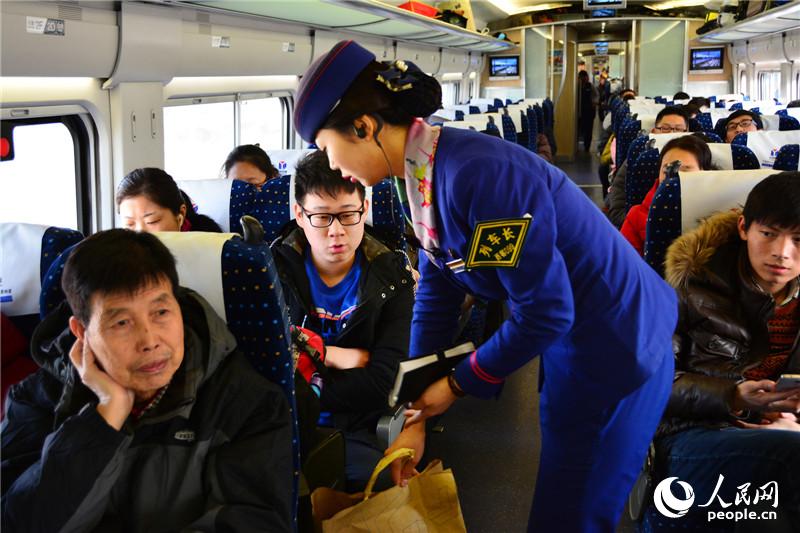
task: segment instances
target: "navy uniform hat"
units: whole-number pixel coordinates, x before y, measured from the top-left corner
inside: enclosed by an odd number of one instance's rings
[[[352,40],[338,42],[328,53],[314,61],[302,78],[297,91],[297,104],[294,111],[294,127],[306,142],[313,142],[319,130],[357,76],[376,58],[373,54]]]

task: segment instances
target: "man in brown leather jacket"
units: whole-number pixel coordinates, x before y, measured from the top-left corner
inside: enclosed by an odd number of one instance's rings
[[[667,254],[666,279],[679,293],[680,316],[674,340],[676,371],[671,397],[656,440],[656,481],[665,480],[655,492],[656,508],[649,510],[645,518],[654,531],[676,526],[700,529],[733,527],[741,518],[760,531],[797,531],[800,527],[800,431],[797,414],[800,409],[800,388],[778,391],[777,382],[782,374],[800,374],[800,172],[787,172],[764,179],[750,192],[744,210],[719,213],[673,243]],[[690,484],[694,494],[684,493],[668,479]],[[765,496],[775,483],[775,496],[768,501]]]

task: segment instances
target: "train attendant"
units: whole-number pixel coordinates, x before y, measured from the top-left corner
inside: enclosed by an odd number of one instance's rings
[[[443,412],[463,393],[485,398],[499,395],[505,378],[540,353],[543,376],[540,405],[542,446],[535,498],[529,520],[529,531],[613,531],[666,403],[674,376],[671,340],[678,312],[674,291],[649,268],[602,214],[565,174],[521,146],[472,131],[432,127],[420,120],[441,106],[441,86],[409,62],[378,63],[373,54],[352,41],[342,41],[313,63],[302,79],[297,93],[294,123],[301,136],[327,153],[330,166],[364,185],[374,185],[387,176],[393,176],[420,245],[420,278],[412,323],[410,354],[418,357],[450,346],[454,337],[460,305],[466,292],[487,300],[507,300],[511,315],[493,336],[457,366],[453,374],[430,385],[415,404],[405,429],[393,446],[410,446],[419,452],[411,463],[393,465],[395,481],[402,484],[412,475],[425,443],[424,419]]]

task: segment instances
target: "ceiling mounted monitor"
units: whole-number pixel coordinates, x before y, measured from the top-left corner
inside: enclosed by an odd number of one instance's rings
[[[591,10],[604,9],[608,10],[613,9],[624,9],[626,6],[626,0],[584,0],[584,10]]]

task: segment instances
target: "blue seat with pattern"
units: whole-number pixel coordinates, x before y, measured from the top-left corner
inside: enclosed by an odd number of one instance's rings
[[[740,133],[734,137],[731,144],[736,145],[745,146],[752,150],[760,163],[761,167],[768,168],[772,168],[781,147],[788,144],[800,144],[800,131],[796,130],[777,131],[773,130],[761,130],[754,132]]]
[[[468,108],[469,110],[469,114],[480,114],[480,108],[477,106],[470,105]]]
[[[729,109],[730,111],[741,110],[743,109],[743,104],[740,102],[739,102],[731,105]]]
[[[632,119],[627,119],[620,128],[617,136],[616,157],[616,162],[619,167],[625,160],[627,155],[627,151],[630,145],[639,135],[641,131],[641,121]]]
[[[779,130],[782,131],[796,130],[800,130],[800,121],[796,118],[791,116],[787,116],[779,115]]]
[[[499,111],[500,109],[505,107],[505,105],[502,100],[498,98],[494,98],[493,107],[497,110]]]
[[[455,121],[463,121],[464,119],[464,112],[460,110],[455,110]]]
[[[700,126],[703,132],[714,132],[714,126],[712,121],[711,114],[707,112],[703,112],[696,115],[696,119]]]
[[[512,142],[517,143],[517,134],[515,126],[511,117],[504,113],[501,117],[502,122],[503,134],[504,139]]]
[[[175,256],[181,286],[191,288],[203,296],[226,322],[237,341],[238,348],[249,360],[256,371],[281,387],[288,399],[293,421],[295,517],[299,463],[299,449],[294,390],[294,366],[290,346],[289,323],[281,286],[271,253],[266,243],[248,244],[237,235],[199,232],[164,232],[156,234]],[[64,295],[61,289],[61,277],[68,253],[63,253],[51,266],[42,287],[41,300],[42,309],[53,309],[63,301]]]
[[[771,169],[723,171],[709,171],[685,173],[666,179],[659,187],[653,199],[647,218],[644,251],[644,260],[663,277],[664,273],[664,262],[668,246],[684,232],[696,227],[698,220],[719,211],[743,205],[747,194],[754,185],[772,173]]]
[[[798,161],[800,158],[800,144],[787,144],[780,148],[776,156],[773,167],[774,170],[785,171],[798,171]]]
[[[209,179],[207,180],[177,180],[178,186],[191,197],[199,212],[211,218],[219,225],[223,232],[232,232],[241,233],[240,219],[244,215],[249,214],[260,219],[259,213],[267,208],[257,188],[243,181],[223,179]]]
[[[47,272],[62,252],[84,239],[82,233],[76,230],[36,224],[7,222],[0,224],[0,238],[4,251],[3,261],[0,262],[0,279],[2,279],[2,291],[0,295],[0,310],[20,331],[26,338],[30,338],[32,332],[44,314],[40,308],[40,296]],[[7,382],[5,368],[3,386],[12,384]]]
[[[643,150],[636,159],[629,160],[628,165],[628,169],[625,181],[626,210],[630,210],[632,206],[639,204],[643,201],[647,193],[653,186],[659,175],[659,150],[654,148],[651,148]]]

